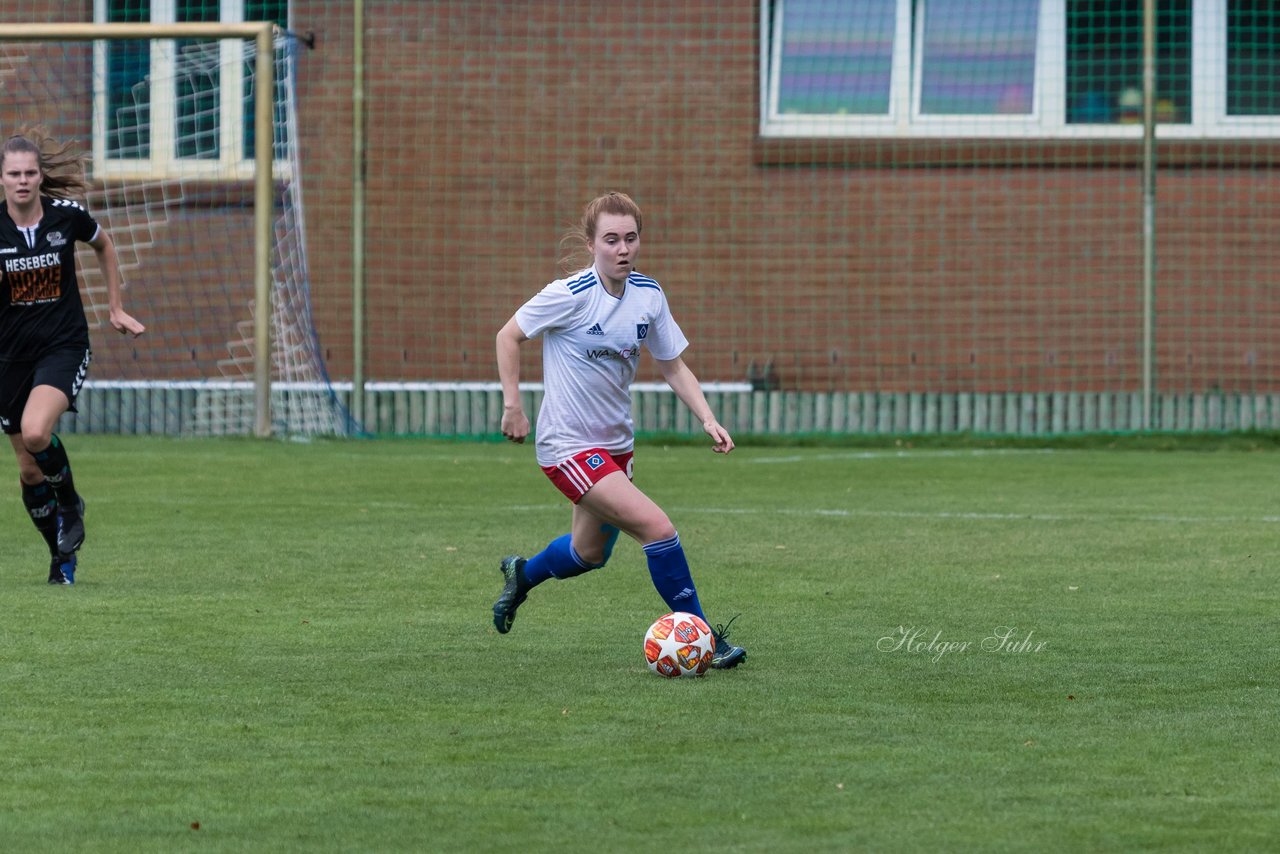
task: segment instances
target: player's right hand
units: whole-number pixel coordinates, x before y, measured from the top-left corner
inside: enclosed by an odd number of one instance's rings
[[[530,432],[529,422],[523,410],[504,410],[501,425],[501,430],[504,437],[515,443],[523,443]]]

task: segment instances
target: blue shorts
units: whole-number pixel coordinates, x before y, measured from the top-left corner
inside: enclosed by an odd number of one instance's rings
[[[15,361],[0,363],[0,429],[4,434],[13,435],[20,433],[22,415],[34,387],[42,385],[52,386],[65,394],[69,402],[68,412],[77,412],[75,401],[87,375],[92,353],[89,349],[74,348],[51,351],[35,361]]]

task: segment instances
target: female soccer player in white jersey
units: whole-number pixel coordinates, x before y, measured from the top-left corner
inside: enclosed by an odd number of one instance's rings
[[[517,610],[532,588],[551,578],[566,579],[605,565],[621,530],[642,544],[654,586],[672,611],[687,611],[705,619],[677,531],[664,511],[632,482],[633,433],[630,390],[642,348],[650,349],[666,382],[695,415],[713,442],[713,452],[728,454],[735,447],[732,438],[714,416],[694,374],[680,357],[689,343],[672,316],[660,284],[636,271],[642,223],[641,210],[623,193],[609,193],[588,203],[574,238],[583,242],[593,258],[593,266],[549,284],[522,306],[497,334],[496,351],[504,402],[501,430],[506,439],[522,444],[531,430],[519,395],[520,344],[539,335],[543,340],[544,396],[537,421],[536,458],[546,475],[574,504],[571,529],[528,560],[513,554],[500,563],[505,586],[493,609],[495,626],[501,634],[510,631]],[[745,659],[746,650],[728,643],[726,626],[718,626],[712,667],[731,668]]]
[[[75,411],[75,400],[85,378],[91,357],[88,326],[76,278],[75,242],[86,242],[93,248],[107,284],[110,323],[119,332],[140,336],[145,327],[123,310],[117,258],[111,238],[73,197],[85,191],[83,158],[68,145],[56,142],[38,127],[9,138],[0,150],[0,174],[5,195],[0,214],[0,428],[9,438],[17,456],[24,506],[50,549],[49,584],[73,584],[78,552],[84,538],[83,503],[75,488],[66,451],[53,429],[64,411]]]

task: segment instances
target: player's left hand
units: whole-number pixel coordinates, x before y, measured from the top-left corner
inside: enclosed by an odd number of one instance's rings
[[[122,310],[114,310],[110,312],[110,322],[113,328],[122,334],[129,334],[136,338],[142,334],[145,330],[145,326],[126,312]]]
[[[709,419],[703,423],[703,430],[714,440],[713,452],[727,454],[733,450],[735,446],[730,434],[714,419]]]

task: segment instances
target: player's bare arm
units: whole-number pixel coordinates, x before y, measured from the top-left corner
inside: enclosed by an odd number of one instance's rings
[[[145,326],[126,312],[123,307],[122,288],[117,254],[112,240],[105,229],[99,228],[98,233],[89,244],[94,250],[107,285],[110,324],[119,332],[137,337],[145,331]]]
[[[530,431],[529,422],[521,403],[519,388],[520,366],[520,345],[528,339],[513,316],[496,335],[496,354],[504,405],[501,426],[502,435],[515,443],[523,443]]]
[[[698,379],[679,356],[670,360],[655,360],[664,378],[680,400],[685,404],[700,422],[704,430],[713,440],[713,452],[728,454],[735,446],[730,434],[716,419],[702,391]]]

